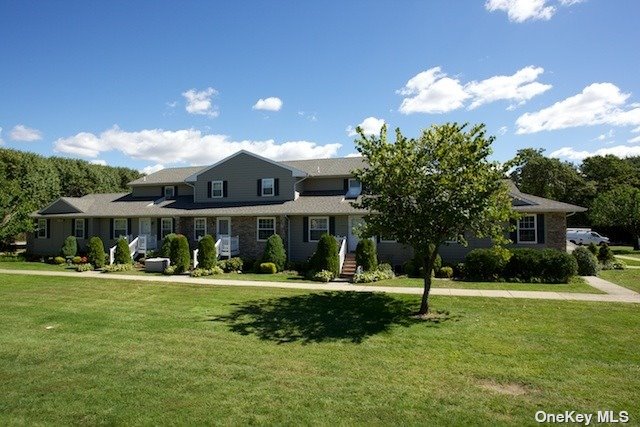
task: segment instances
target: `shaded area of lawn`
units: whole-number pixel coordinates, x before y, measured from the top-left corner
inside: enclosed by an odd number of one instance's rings
[[[599,272],[599,276],[604,279],[638,292],[640,292],[640,269],[628,269],[624,270],[607,270]]]
[[[437,324],[410,321],[403,314],[417,309],[420,297],[407,295],[351,301],[341,293],[314,293],[281,289],[223,287],[78,278],[0,275],[0,323],[3,329],[0,350],[0,424],[84,424],[330,424],[531,425],[536,410],[592,412],[600,408],[631,411],[631,420],[638,420],[637,391],[640,387],[640,319],[636,305],[582,302],[441,297],[432,298],[433,309],[450,312],[456,319]],[[334,304],[350,313],[335,321]]]

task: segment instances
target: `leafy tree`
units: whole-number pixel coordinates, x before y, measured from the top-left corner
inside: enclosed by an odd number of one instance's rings
[[[366,136],[361,128],[357,129],[360,136],[354,143],[368,164],[367,168],[360,169],[354,172],[366,190],[376,196],[364,197],[353,205],[367,210],[364,236],[392,234],[399,242],[412,246],[415,252],[423,255],[424,291],[419,314],[423,315],[428,312],[432,270],[439,248],[451,240],[467,245],[464,233],[469,232],[479,237],[492,237],[497,244],[506,242],[505,226],[513,215],[507,187],[504,183],[504,173],[497,163],[488,160],[494,138],[485,136],[485,125],[476,125],[468,129],[467,124],[448,123],[427,128],[418,138],[406,138],[397,128],[395,144],[388,142],[386,126],[382,128],[379,136]]]
[[[640,249],[640,189],[627,185],[621,185],[598,195],[595,199],[591,207],[590,216],[595,225],[608,226],[619,226],[632,235],[635,249]]]
[[[62,255],[66,257],[72,257],[76,256],[78,247],[77,246],[77,240],[75,236],[68,236],[64,241],[61,250]]]
[[[355,253],[356,264],[362,267],[364,271],[372,271],[376,269],[378,265],[376,247],[371,239],[361,239],[358,243]]]
[[[282,239],[279,234],[274,234],[267,239],[264,250],[262,259],[262,263],[272,263],[276,265],[278,271],[283,271],[285,267],[286,261],[286,254],[283,243]]]
[[[189,269],[191,260],[190,257],[189,244],[187,239],[184,235],[178,234],[171,241],[171,249],[170,254],[171,264],[175,269],[175,273],[183,273]]]
[[[131,254],[127,240],[122,238],[117,241],[114,257],[114,264],[132,264]]]
[[[198,243],[198,267],[205,269],[212,269],[217,263],[217,252],[214,239],[211,235],[204,235]]]
[[[640,186],[640,170],[636,165],[635,160],[623,159],[610,154],[605,156],[595,156],[584,159],[580,169],[587,179],[596,183],[597,191],[602,192],[611,190],[615,187],[621,185]]]
[[[315,272],[319,272],[323,270],[330,271],[334,276],[338,276],[340,274],[339,267],[339,254],[336,240],[332,235],[325,233],[319,239],[316,250],[309,262],[310,269]]]
[[[89,239],[88,246],[88,251],[87,256],[88,262],[96,268],[100,268],[104,267],[105,263],[105,258],[106,256],[103,242],[100,237],[94,236]]]

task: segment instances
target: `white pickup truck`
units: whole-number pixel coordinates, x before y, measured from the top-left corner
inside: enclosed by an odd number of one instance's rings
[[[609,238],[603,236],[598,233],[591,230],[587,228],[567,228],[567,240],[574,244],[583,245],[587,245],[591,243],[598,245],[606,243],[609,244]]]

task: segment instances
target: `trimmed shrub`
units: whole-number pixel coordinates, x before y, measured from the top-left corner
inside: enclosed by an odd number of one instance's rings
[[[77,240],[75,236],[68,236],[65,240],[61,249],[61,254],[65,257],[73,257],[77,255],[77,251],[78,249],[77,244]]]
[[[198,267],[201,269],[210,269],[217,265],[217,251],[215,245],[215,241],[211,235],[205,235],[198,243]]]
[[[503,273],[511,254],[508,250],[497,250],[495,247],[490,249],[475,249],[471,251],[466,255],[464,265],[464,276],[466,280],[493,281],[497,280],[503,276]]]
[[[173,233],[170,233],[165,236],[162,242],[162,244],[159,252],[159,256],[165,258],[170,258],[171,254],[171,244],[177,235]]]
[[[131,254],[127,240],[122,238],[117,241],[114,257],[114,264],[132,264]]]
[[[626,264],[622,261],[614,260],[616,261],[609,261],[602,264],[601,265],[602,270],[622,270],[626,269]]]
[[[218,266],[215,266],[210,269],[204,269],[198,268],[191,271],[190,274],[191,277],[200,277],[214,275],[223,274],[223,270]]]
[[[591,242],[587,247],[588,249],[593,255],[598,256],[599,251],[599,247],[593,242]]]
[[[224,259],[218,262],[218,264],[222,270],[226,273],[233,273],[242,272],[244,267],[245,263],[242,259],[243,258],[233,257],[234,258]],[[253,266],[253,262],[247,265]]]
[[[278,270],[276,264],[275,264],[271,262],[260,263],[259,272],[262,274],[273,274],[277,273]]]
[[[589,251],[589,249],[582,247],[578,247],[573,251],[572,256],[576,259],[577,265],[577,271],[579,275],[584,276],[596,276],[598,269],[598,261],[595,255]]]
[[[262,263],[272,263],[276,265],[278,271],[283,271],[285,268],[286,258],[286,254],[283,243],[282,239],[279,234],[274,234],[267,239],[262,259]]]
[[[378,281],[382,280],[393,279],[395,275],[390,264],[380,264],[376,270],[355,274],[352,280],[355,283],[369,283]]]
[[[513,249],[511,258],[510,258],[504,271],[504,278],[511,280],[530,282],[557,283],[567,283],[571,277],[577,273],[578,267],[576,260],[570,255],[565,252],[553,249],[546,249],[540,250],[528,248]]]
[[[170,253],[171,266],[174,266],[174,273],[182,273],[189,270],[191,260],[188,239],[183,235],[177,235],[171,240]]]
[[[61,265],[66,263],[66,262],[65,258],[58,256],[53,259],[53,262],[58,265]]]
[[[83,261],[83,257],[78,256],[74,256],[72,259],[72,263],[76,265],[85,263]]]
[[[132,264],[114,264],[110,265],[107,265],[103,267],[102,272],[104,273],[117,272],[128,271],[132,271],[134,268]]]
[[[412,277],[420,278],[424,277],[423,271],[424,273],[423,261],[422,257],[418,254],[416,254],[413,259],[408,261],[403,264],[403,272],[409,276]],[[439,271],[442,266],[442,260],[440,255],[438,253],[434,262],[432,273],[433,276],[435,272]]]
[[[75,270],[78,272],[82,272],[94,270],[92,265],[88,263],[83,263],[85,264],[78,264],[75,266]]]
[[[103,243],[100,237],[95,236],[90,238],[88,246],[88,255],[87,253],[88,262],[97,268],[102,268],[106,263],[106,256]]]
[[[446,266],[441,268],[437,273],[436,271],[436,277],[441,278],[452,278],[454,272],[452,267]]]
[[[364,271],[371,271],[376,269],[378,265],[376,245],[375,246],[374,242],[370,239],[359,240],[355,253],[355,258],[357,266],[362,266]]]
[[[607,243],[603,243],[600,247],[598,251],[597,257],[599,261],[603,264],[607,263],[611,263],[615,261],[615,257],[611,249]]]
[[[321,237],[317,245],[317,249],[309,261],[311,271],[318,272],[324,270],[331,271],[334,275],[334,277],[339,275],[339,256],[337,243],[334,237],[325,233]]]
[[[316,281],[323,282],[327,282],[331,281],[335,277],[333,273],[330,271],[325,270],[321,270],[313,275],[313,280]]]
[[[542,263],[542,273],[541,277],[544,283],[568,283],[571,278],[577,274],[578,267],[576,259],[566,252],[553,249],[544,249],[541,251]]]
[[[166,267],[163,272],[164,275],[171,275],[176,274],[176,270],[175,266],[169,265],[171,266]]]

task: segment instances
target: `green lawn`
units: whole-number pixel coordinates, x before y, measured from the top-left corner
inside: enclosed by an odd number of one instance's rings
[[[615,254],[626,254],[624,255],[631,254],[640,254],[640,251],[634,251],[633,246],[610,246],[610,247]]]
[[[604,279],[633,290],[640,293],[640,269],[627,269],[625,270],[607,270],[599,272],[599,276]]]
[[[640,257],[637,257],[637,262],[636,260],[632,260],[625,258],[624,259],[620,258],[619,260],[625,263],[626,265],[631,266],[640,266]],[[624,255],[627,256],[632,256],[630,255]],[[635,256],[632,257],[636,258]]]
[[[309,293],[279,289],[238,288],[66,278],[0,275],[0,323],[3,329],[0,350],[0,424],[84,424],[320,424],[533,425],[536,410],[593,412],[599,409],[629,410],[633,424],[640,418],[637,396],[640,384],[640,319],[636,305],[560,301],[433,297],[432,308],[446,312],[437,323],[413,320],[408,314],[417,308],[419,297],[361,293]]]
[[[12,261],[10,262],[0,261],[0,269],[24,270],[55,271],[75,271],[74,266],[70,266],[66,264],[59,265],[40,262]]]

